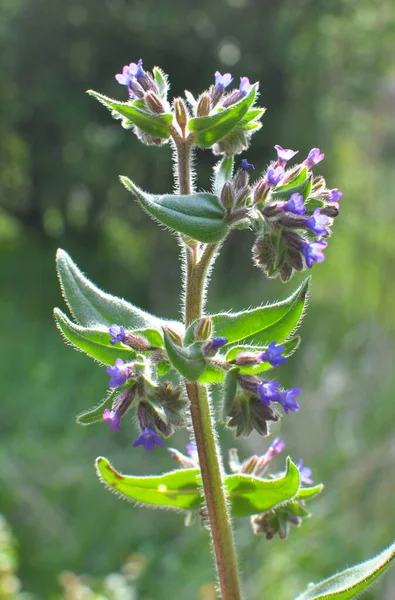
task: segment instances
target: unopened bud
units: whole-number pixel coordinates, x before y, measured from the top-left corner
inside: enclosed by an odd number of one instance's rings
[[[196,114],[199,118],[201,116],[205,116],[209,115],[210,111],[211,104],[210,97],[207,93],[203,93],[200,97],[198,101],[196,112]]]
[[[169,448],[169,451],[174,459],[180,464],[182,468],[196,468],[197,466],[197,462],[196,462],[191,458],[183,454],[176,449],[172,448]]]
[[[138,386],[134,385],[121,393],[118,396],[114,402],[112,408],[112,410],[118,414],[120,418],[124,416],[130,407],[136,395],[137,387]]]
[[[143,88],[137,80],[133,78],[133,79],[130,84],[129,83],[131,89],[135,95],[136,97],[141,99],[144,98],[144,90]]]
[[[153,429],[155,426],[155,416],[153,412],[152,408],[146,401],[141,401],[138,406],[137,411],[137,417],[141,429],[149,428]]]
[[[228,211],[229,211],[235,206],[236,200],[236,199],[233,187],[231,183],[230,182],[226,182],[223,187],[221,193],[220,200],[223,207]]]
[[[146,351],[152,348],[148,341],[143,337],[139,335],[131,334],[127,334],[125,337],[124,343],[134,349],[141,352]]]
[[[329,217],[334,218],[338,216],[339,212],[339,207],[338,203],[337,203],[330,205],[328,204],[321,208],[321,214],[325,215]]]
[[[239,169],[236,174],[236,175],[233,180],[234,190],[235,188],[236,193],[241,192],[239,191],[246,189],[244,188],[248,185],[249,179],[248,170],[244,169]]]
[[[206,316],[201,318],[199,322],[195,327],[195,340],[199,341],[200,340],[204,340],[208,339],[211,335],[212,331],[212,322],[211,317]]]
[[[178,333],[171,329],[167,327],[165,327],[166,332],[168,333],[171,338],[176,344],[181,346],[182,345],[182,341],[181,337]]]
[[[261,213],[267,218],[271,218],[277,216],[282,213],[281,206],[282,205],[275,203],[277,204],[267,204],[261,208]]]
[[[305,225],[305,219],[303,218],[290,216],[288,215],[284,215],[280,220],[281,225],[285,227],[291,228],[295,228],[299,229],[304,227]]]
[[[320,176],[314,178],[312,184],[312,192],[316,192],[324,190],[326,187],[326,182],[324,178],[325,177]]]
[[[285,184],[290,182],[296,178],[300,173],[304,167],[303,165],[297,165],[290,170],[286,172],[285,176],[282,182],[282,185],[286,185]]]
[[[146,93],[144,98],[147,105],[150,110],[154,113],[158,114],[162,114],[166,112],[165,108],[162,101],[159,96],[154,93],[151,91]]]
[[[258,460],[258,455],[254,455],[244,461],[240,467],[239,472],[244,473],[250,474],[253,473]]]
[[[236,358],[235,360],[231,361],[232,363],[237,365],[240,366],[251,366],[255,365],[260,362],[256,354],[245,352],[246,353],[239,354]]]
[[[305,242],[304,238],[303,238],[298,234],[294,232],[288,231],[284,231],[283,236],[283,240],[286,245],[290,248],[293,248],[298,250]]]
[[[176,120],[180,128],[183,133],[185,132],[186,125],[188,121],[188,114],[186,106],[182,98],[176,98],[174,103]]]
[[[258,182],[258,183],[255,187],[253,193],[253,202],[256,203],[263,202],[266,198],[269,190],[264,180],[262,180]]]

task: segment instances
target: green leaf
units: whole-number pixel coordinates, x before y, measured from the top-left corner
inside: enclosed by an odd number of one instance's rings
[[[226,353],[226,361],[229,362],[233,360],[241,353],[247,352],[256,353],[263,352],[267,347],[262,346],[238,345],[233,347]],[[257,374],[269,370],[273,368],[271,364],[267,362],[263,362],[252,366],[239,366],[240,373],[245,374]],[[288,357],[292,355],[300,345],[300,337],[297,336],[282,344],[285,348],[283,356]]]
[[[301,487],[298,492],[295,498],[295,500],[304,500],[309,499],[314,497],[320,493],[324,487],[322,483],[317,485],[308,487]]]
[[[212,115],[192,118],[188,124],[188,128],[194,135],[194,143],[201,148],[208,148],[220,140],[230,132],[242,119],[255,100],[257,89],[257,84],[255,84],[247,96],[237,103]]]
[[[108,488],[127,500],[131,500],[143,505],[184,510],[194,510],[199,508],[202,502],[198,481],[199,469],[184,469],[173,471],[157,476],[146,476],[140,477],[124,475],[116,471],[105,457],[98,457],[96,461],[96,468],[98,477]]]
[[[227,422],[227,417],[234,403],[238,387],[238,377],[240,370],[238,367],[234,367],[226,373],[223,391],[222,418],[223,422]]]
[[[129,191],[133,193],[143,208],[151,217],[170,228],[200,242],[213,243],[221,240],[227,235],[228,225],[225,219],[225,212],[217,197],[212,194],[202,193],[187,195],[167,195],[157,196],[146,193],[134,184],[129,178],[121,176],[121,181]]]
[[[304,201],[305,201],[310,193],[312,185],[310,177],[308,177],[309,173],[307,167],[304,167],[296,178],[295,178],[290,182],[282,186],[276,187],[271,196],[275,199],[283,199],[288,200],[292,194],[297,193],[302,194]]]
[[[299,487],[299,472],[296,465],[288,457],[286,471],[282,477],[267,480],[244,474],[236,474],[226,476],[225,482],[228,492],[232,508],[232,515],[242,517],[265,512],[280,504],[290,500],[297,494]]]
[[[164,321],[136,307],[122,299],[116,297],[104,292],[87,279],[64,250],[58,249],[56,257],[57,271],[63,295],[75,319],[82,325],[87,327],[101,325],[107,327],[113,324],[123,325],[127,330],[152,328],[161,330],[162,325],[166,323],[178,331],[183,327],[181,323]]]
[[[171,113],[161,114],[157,114],[149,113],[134,105],[117,101],[89,89],[87,93],[95,98],[110,110],[114,111],[129,121],[143,131],[154,138],[166,139],[170,137],[170,128],[173,118]]]
[[[234,156],[224,156],[215,166],[213,172],[213,193],[218,197],[220,197],[223,187],[225,183],[231,181],[233,174],[234,160]]]
[[[103,413],[106,408],[111,409],[115,398],[119,390],[113,390],[101,403],[95,407],[78,415],[76,420],[77,424],[85,426],[98,422],[103,421]]]
[[[120,358],[127,362],[136,357],[136,353],[134,350],[125,348],[118,345],[115,346],[110,344],[110,336],[107,329],[87,328],[79,326],[70,321],[60,309],[54,308],[54,317],[58,328],[66,339],[79,350],[103,364],[108,365],[113,365],[116,359]]]
[[[197,344],[193,344],[189,346],[180,346],[175,343],[168,331],[164,328],[164,345],[171,363],[179,373],[189,381],[196,381],[203,372],[206,365],[200,346]]]
[[[143,329],[139,329],[133,330],[133,335],[139,335],[143,337],[148,341],[151,346],[158,348],[164,348],[163,338],[161,332],[156,329],[148,328]]]
[[[317,584],[310,584],[305,592],[296,598],[296,600],[316,600],[325,599],[346,600],[354,598],[369,586],[382,574],[388,569],[395,557],[395,544],[392,545],[379,554],[374,558],[347,569]]]
[[[168,81],[168,77],[160,68],[155,66],[152,71],[155,81],[158,87],[159,93],[162,97],[166,98],[169,87]]]
[[[281,302],[235,313],[222,313],[211,315],[212,323],[215,336],[222,336],[228,339],[228,345],[242,341],[247,344],[258,345],[267,345],[273,341],[280,343],[284,342],[295,330],[301,322],[307,301],[307,297],[310,281],[308,277],[295,292],[287,299]],[[195,321],[189,327],[185,335],[185,344],[190,344],[193,340]]]

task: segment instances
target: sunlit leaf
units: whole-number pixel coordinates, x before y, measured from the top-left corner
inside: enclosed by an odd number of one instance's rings
[[[234,160],[234,156],[224,156],[215,166],[213,172],[213,193],[219,197],[221,193],[223,187],[225,183],[231,181],[233,173]]]
[[[314,497],[320,493],[323,489],[324,488],[323,484],[318,484],[318,485],[307,487],[301,487],[298,492],[295,498],[295,500],[306,500]]]
[[[81,425],[86,426],[98,422],[103,421],[103,413],[105,409],[111,410],[114,400],[119,390],[114,390],[98,405],[95,407],[78,415],[76,419],[76,422]]]
[[[379,554],[374,558],[347,569],[317,584],[310,584],[305,592],[296,598],[296,600],[327,600],[331,599],[340,600],[347,600],[357,596],[377,579],[382,574],[390,567],[395,557],[395,543]]]
[[[168,357],[171,363],[178,372],[189,381],[196,381],[204,370],[206,365],[200,346],[196,344],[191,345],[186,347],[177,345],[172,338],[168,331],[164,328],[164,342]]]

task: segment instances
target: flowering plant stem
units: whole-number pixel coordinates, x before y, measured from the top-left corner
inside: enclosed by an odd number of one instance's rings
[[[216,440],[215,426],[207,386],[196,382],[192,383],[185,381],[186,389],[189,400],[191,417],[199,459],[203,488],[214,552],[222,600],[241,600],[242,596],[229,510],[224,483],[224,471]],[[184,242],[186,255],[184,320],[186,328],[192,322],[202,316],[203,306],[208,270],[218,248],[218,244],[206,244],[200,254],[198,245],[195,241],[190,244]],[[177,174],[180,194],[191,194],[191,155],[189,142],[178,139],[176,145]]]

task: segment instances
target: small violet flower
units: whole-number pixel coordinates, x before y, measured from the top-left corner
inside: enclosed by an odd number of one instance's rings
[[[256,387],[256,392],[258,395],[261,402],[269,406],[271,401],[278,401],[279,395],[278,391],[279,386],[279,382],[269,381],[265,381],[260,383]]]
[[[286,445],[284,441],[277,437],[276,437],[266,452],[267,455],[270,456],[270,459],[274,457],[276,455],[281,453],[284,449]]]
[[[278,166],[282,166],[284,167],[288,161],[292,159],[299,151],[294,151],[290,149],[285,149],[283,148],[279,145],[275,145],[274,148],[276,149],[277,153],[277,162]]]
[[[124,342],[126,335],[124,327],[114,324],[109,328],[109,332],[111,336],[110,342],[111,344],[115,344],[119,342]]]
[[[314,212],[312,216],[308,217],[305,221],[305,226],[311,230],[314,233],[318,235],[328,235],[328,229],[325,227],[330,224],[330,219],[328,216],[321,214],[321,209],[317,208]]]
[[[187,453],[194,461],[198,463],[199,461],[196,443],[194,442],[189,442],[186,446]]]
[[[303,164],[309,169],[310,169],[315,165],[320,162],[324,159],[325,155],[324,153],[321,153],[320,149],[316,148],[313,148],[309,153]]]
[[[343,195],[343,193],[339,190],[336,188],[331,190],[330,191],[330,201],[333,202],[338,202]]]
[[[298,403],[295,399],[301,392],[301,388],[293,388],[283,391],[278,394],[278,401],[284,410],[287,415],[289,411],[297,411],[300,409],[300,405]]]
[[[311,480],[312,471],[311,467],[303,466],[303,459],[300,459],[297,464],[297,467],[299,471],[300,477],[300,483],[305,484],[312,484],[314,483],[312,479]]]
[[[146,451],[150,451],[154,450],[155,446],[156,445],[160,446],[164,446],[164,442],[157,433],[152,429],[148,427],[143,429],[140,435],[136,439],[133,445],[134,448],[140,445],[142,445]]]
[[[284,171],[283,167],[280,166],[276,167],[270,166],[267,171],[266,178],[266,184],[270,187],[276,185],[283,179],[284,175]]]
[[[111,430],[115,431],[119,431],[121,430],[120,423],[120,418],[119,414],[115,411],[111,410],[111,412],[107,407],[104,411],[103,416],[103,420],[108,422],[108,424]]]
[[[217,350],[224,346],[224,345],[228,343],[228,339],[224,337],[220,336],[216,337],[211,340],[211,347],[213,350]]]
[[[226,72],[223,76],[219,71],[216,71],[215,76],[215,85],[223,90],[230,85],[230,84],[233,80],[233,78],[231,74]]]
[[[302,215],[306,212],[306,208],[304,205],[304,200],[302,195],[298,193],[293,193],[289,200],[282,205],[281,209],[286,212],[290,212],[297,215]]]
[[[136,63],[131,63],[123,67],[122,73],[115,75],[116,80],[122,85],[130,86],[134,77],[137,78],[144,74],[144,70],[142,66],[143,62],[141,58],[136,65]]]
[[[308,242],[303,243],[300,249],[305,259],[307,267],[311,269],[313,262],[322,263],[325,259],[323,252],[324,248],[326,248],[327,244],[326,240],[318,240],[320,241],[312,242],[308,243]]]
[[[252,88],[253,88],[253,84],[251,84],[248,77],[244,77],[240,78],[239,92],[244,96],[248,95]]]
[[[128,367],[121,358],[117,358],[113,367],[107,367],[106,371],[110,378],[109,386],[113,388],[121,386],[125,384],[129,376]]]
[[[245,171],[251,171],[255,169],[254,165],[250,163],[245,159],[242,159],[240,165],[241,169]]]
[[[276,342],[271,342],[266,351],[262,352],[258,357],[260,362],[268,362],[274,367],[278,366],[286,362],[286,358],[281,355],[285,351],[285,347],[281,345],[276,346]]]

